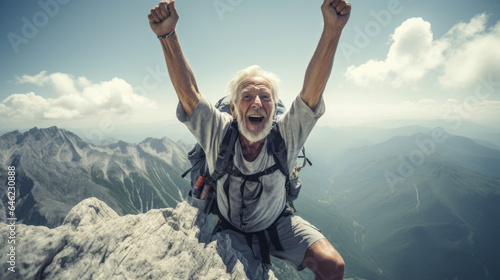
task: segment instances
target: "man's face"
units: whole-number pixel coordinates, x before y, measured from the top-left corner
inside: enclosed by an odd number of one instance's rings
[[[259,77],[252,77],[243,80],[238,87],[238,94],[236,102],[232,108],[234,114],[235,112],[238,122],[240,133],[251,142],[257,142],[265,138],[268,134],[272,126],[272,120],[275,119],[275,105],[272,96],[272,86],[266,79]]]

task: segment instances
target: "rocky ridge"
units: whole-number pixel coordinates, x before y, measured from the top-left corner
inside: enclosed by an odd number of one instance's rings
[[[15,244],[8,244],[8,239],[11,229],[4,223],[0,224],[0,278],[5,279],[246,279],[245,267],[246,260],[240,253],[232,249],[230,239],[217,234],[211,242],[211,226],[206,216],[198,213],[197,209],[184,202],[179,203],[176,208],[153,209],[143,214],[120,216],[103,202],[95,198],[87,198],[71,209],[61,226],[51,229],[44,226],[35,226],[19,224],[15,226]],[[10,265],[7,253],[11,250],[10,246],[15,246],[15,273],[9,270]],[[269,272],[263,279],[276,279],[273,273]]]

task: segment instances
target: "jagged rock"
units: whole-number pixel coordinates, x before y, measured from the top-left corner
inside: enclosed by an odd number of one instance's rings
[[[215,240],[210,242],[212,229],[206,216],[185,202],[179,203],[175,209],[169,208],[151,210],[144,214],[120,216],[103,202],[95,198],[90,198],[82,201],[69,212],[61,226],[52,229],[42,226],[29,226],[17,223],[15,230],[15,244],[8,244],[8,237],[11,231],[6,224],[0,223],[0,279],[191,279],[246,279],[245,266],[246,261],[242,255],[231,248],[230,238],[216,234]],[[10,266],[7,254],[10,250],[10,246],[15,246],[15,273],[8,270]],[[274,274],[270,272],[265,279],[275,279]]]

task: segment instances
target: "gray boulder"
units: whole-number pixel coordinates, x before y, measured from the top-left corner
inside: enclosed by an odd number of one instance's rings
[[[17,223],[14,228],[4,223],[0,223],[0,279],[7,279],[226,279],[246,279],[245,265],[246,261],[242,255],[231,248],[230,238],[217,234],[211,242],[211,226],[206,216],[185,202],[179,203],[176,208],[153,209],[143,214],[120,216],[103,202],[95,198],[90,198],[82,201],[69,212],[61,226],[52,229],[42,226],[29,226]],[[11,246],[15,246],[15,264],[10,262]],[[268,275],[258,277],[266,279],[276,279],[271,271]],[[9,237],[15,234],[15,244],[8,244]],[[11,265],[16,265],[12,270]]]

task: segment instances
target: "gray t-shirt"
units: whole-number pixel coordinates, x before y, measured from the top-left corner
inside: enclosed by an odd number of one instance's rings
[[[271,174],[260,177],[261,184],[257,182],[246,182],[243,192],[240,188],[243,182],[243,178],[231,176],[229,180],[229,194],[227,197],[222,184],[226,181],[228,174],[221,178],[217,183],[217,201],[220,213],[235,227],[245,232],[254,232],[262,230],[270,226],[277,218],[285,207],[286,201],[285,187],[286,178],[279,170]],[[210,174],[214,171],[220,145],[233,120],[229,114],[222,113],[212,106],[206,98],[202,96],[199,103],[189,119],[179,102],[177,109],[177,118],[186,125],[206,153],[207,163]],[[298,95],[289,109],[277,121],[281,135],[287,147],[287,160],[290,175],[295,166],[297,157],[313,127],[319,118],[324,114],[325,108],[323,98],[313,112]],[[273,156],[267,152],[267,142],[258,156],[253,162],[246,161],[243,156],[239,139],[235,145],[234,165],[245,175],[250,175],[264,170],[275,163]],[[242,195],[244,200],[245,207],[242,207]]]

